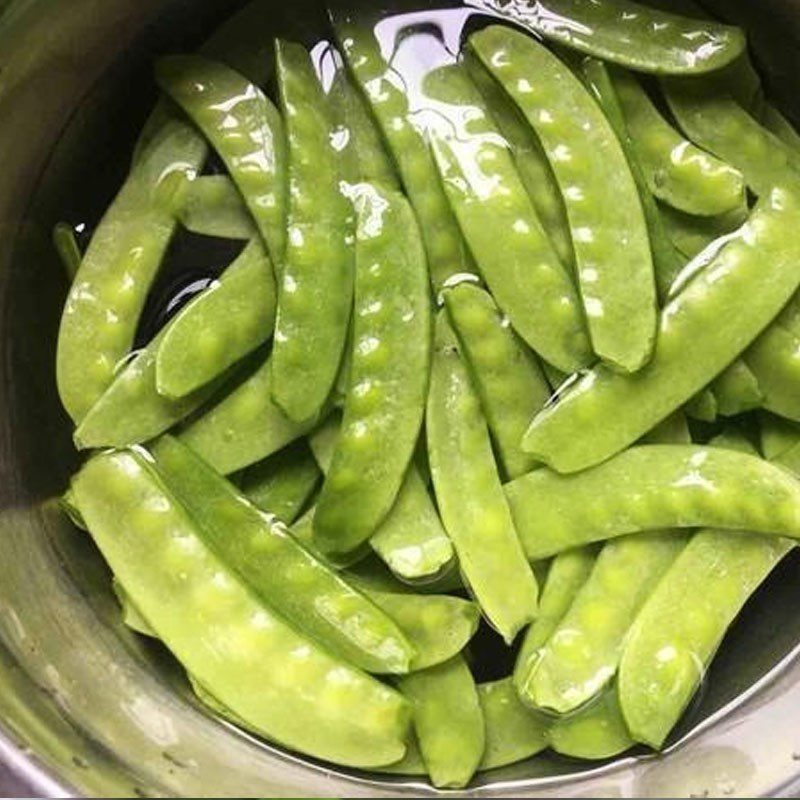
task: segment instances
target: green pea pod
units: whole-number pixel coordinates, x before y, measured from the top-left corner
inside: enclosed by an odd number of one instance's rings
[[[159,394],[172,399],[182,398],[208,384],[266,341],[271,335],[276,313],[276,292],[272,264],[260,240],[255,239],[245,249],[242,254],[226,271],[223,276],[189,304],[169,323],[159,343],[156,360],[156,383]]]
[[[476,56],[466,51],[463,56],[466,69],[482,96],[486,107],[510,149],[519,177],[528,193],[544,229],[563,264],[567,267],[570,274],[574,272],[575,256],[563,198],[548,160],[537,137],[517,107]]]
[[[142,151],[125,183],[98,226],[71,286],[64,309],[59,333],[56,364],[58,391],[65,408],[76,424],[81,422],[89,410],[114,381],[117,366],[127,355],[133,343],[138,322],[149,289],[161,264],[175,229],[175,221],[171,212],[171,199],[180,176],[193,176],[200,168],[208,152],[204,140],[191,126],[160,107],[149,143]]]
[[[620,142],[596,102],[564,63],[528,35],[495,25],[471,36],[468,44],[514,100],[541,141],[563,195],[574,246],[579,283],[594,351],[605,361],[624,372],[636,372],[651,356],[656,330],[656,293],[649,239],[638,191]],[[607,203],[607,188],[615,186],[615,202]],[[550,362],[549,354],[539,351]]]
[[[791,333],[796,336],[800,336],[800,293],[796,293],[790,300],[775,320],[777,324]]]
[[[82,256],[72,226],[65,222],[59,222],[54,227],[52,236],[54,246],[62,263],[67,279],[72,283],[80,267]]]
[[[748,206],[743,202],[738,208],[718,216],[704,217],[689,215],[663,204],[658,205],[667,234],[680,253],[690,260],[695,258],[715,241],[730,234],[744,223],[748,215]]]
[[[352,75],[371,107],[384,139],[391,153],[405,191],[415,211],[424,242],[432,286],[437,292],[450,276],[473,271],[470,256],[441,184],[431,178],[435,173],[435,166],[424,136],[413,123],[408,98],[394,68],[386,63],[371,29],[357,24],[345,16],[334,13],[335,28]]]
[[[318,420],[314,419],[299,423],[292,420],[272,400],[273,381],[271,359],[262,357],[257,368],[220,400],[191,422],[180,432],[179,437],[221,474],[230,474],[259,461],[309,432]]]
[[[403,757],[409,717],[408,705],[395,691],[329,655],[312,641],[299,634],[251,593],[214,553],[204,539],[204,533],[171,496],[144,457],[129,451],[104,453],[90,460],[72,482],[76,496],[93,536],[111,568],[155,632],[190,673],[250,729],[295,750],[344,765],[368,767],[395,762]]]
[[[690,444],[692,441],[691,434],[687,422],[686,416],[681,410],[668,417],[656,426],[639,440],[641,444],[663,444],[667,443],[682,444]]]
[[[315,535],[318,546],[327,553],[340,557],[353,551],[373,535],[394,504],[413,455],[423,419],[430,367],[430,304],[425,255],[412,210],[399,193],[360,183],[354,190],[354,202],[358,211],[353,346],[349,388],[345,401],[342,426],[319,499],[315,519]]]
[[[684,412],[689,418],[706,422],[713,422],[717,419],[718,409],[717,399],[712,390],[706,387],[691,398],[683,407]]]
[[[598,463],[628,446],[707,384],[727,366],[757,337],[796,291],[800,277],[795,267],[800,259],[800,241],[788,233],[800,224],[800,206],[796,193],[778,187],[760,202],[747,222],[737,234],[688,265],[687,270],[698,273],[662,310],[658,341],[652,361],[634,377],[617,374],[600,365],[582,376],[552,405],[536,416],[523,441],[523,448],[561,472],[572,472]]]
[[[800,483],[787,473],[756,457],[698,445],[649,445],[632,447],[605,463],[577,474],[564,476],[547,469],[540,469],[506,485],[506,493],[522,542],[530,560],[542,559],[579,545],[641,531],[675,528],[712,527],[800,537]]]
[[[491,296],[479,287],[465,283],[444,292],[445,305],[478,394],[505,473],[511,479],[533,470],[537,461],[521,450],[519,444],[530,420],[546,403],[550,395],[550,390],[534,353],[527,349],[503,319]]]
[[[434,359],[426,422],[429,455],[434,487],[444,525],[455,547],[465,579],[487,618],[507,642],[511,642],[518,631],[536,615],[537,585],[518,538],[501,486],[493,456],[486,422],[480,408],[480,401],[457,351],[455,339],[443,311],[437,319]]]
[[[622,70],[615,70],[610,72],[635,149],[651,192],[661,201],[688,214],[703,216],[716,216],[741,207],[745,200],[744,180],[742,174],[725,162],[704,151],[680,134],[661,114],[635,76]]]
[[[658,74],[700,74],[720,69],[740,56],[745,51],[746,41],[743,32],[738,28],[714,22],[700,21],[648,8],[627,0],[553,0],[542,2],[527,0],[512,4],[496,0],[469,0],[469,5],[506,17],[544,37],[584,53],[643,72]]]
[[[157,638],[157,635],[150,624],[146,621],[140,611],[138,610],[117,577],[112,578],[112,589],[119,602],[122,613],[122,621],[129,628],[138,634],[152,638]]]
[[[762,449],[764,457],[771,461],[778,460],[780,456],[796,447],[800,438],[800,426],[796,423],[784,419],[778,416],[762,412],[759,416]]]
[[[800,394],[797,389],[800,385],[800,337],[778,325],[771,325],[744,354],[744,359],[754,376],[763,395],[763,408],[795,421],[800,421]]]
[[[226,165],[244,200],[262,237],[274,264],[282,265],[286,234],[286,155],[282,120],[276,109],[259,88],[242,75],[224,64],[196,55],[181,55],[161,58],[156,63],[156,77],[160,86],[189,116],[212,144]]]
[[[279,91],[286,122],[289,150],[289,235],[279,294],[272,361],[275,378],[272,388],[275,401],[291,419],[300,422],[317,416],[334,387],[347,337],[353,290],[352,208],[340,189],[340,172],[332,138],[335,124],[328,102],[317,79],[308,52],[300,45],[279,41],[276,46]]]
[[[297,442],[245,470],[241,477],[240,483],[243,494],[257,507],[273,515],[285,524],[290,525],[296,520],[308,503],[319,483],[321,474],[314,458],[305,442]]]
[[[485,732],[483,715],[476,685],[463,658],[458,656],[445,663],[401,678],[397,682],[401,691],[411,703],[414,713],[414,727],[421,754],[432,782],[438,788],[461,788],[467,785],[480,764],[485,748]]]
[[[711,388],[716,399],[719,413],[723,416],[734,416],[761,407],[765,398],[756,375],[742,359],[738,359],[712,382]]]
[[[800,135],[792,123],[788,121],[778,109],[769,104],[765,104],[763,111],[762,120],[763,125],[788,147],[796,153],[800,153]]]
[[[547,360],[566,370],[578,369],[591,361],[591,352],[579,301],[570,278],[542,227],[505,144],[482,105],[481,97],[460,65],[450,65],[431,72],[425,84],[426,93],[444,107],[447,124],[431,129],[430,136],[436,163],[450,203],[481,273],[500,307],[523,339]],[[497,235],[503,236],[504,248],[497,248]],[[461,125],[459,114],[466,121]]]
[[[235,239],[250,240],[259,235],[254,222],[239,190],[230,178],[224,175],[208,175],[187,181],[178,194],[175,212],[182,225],[188,230],[201,235]]]

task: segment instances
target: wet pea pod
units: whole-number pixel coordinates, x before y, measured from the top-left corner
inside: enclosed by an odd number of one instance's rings
[[[101,454],[88,462],[72,483],[76,497],[94,538],[116,576],[159,637],[200,684],[242,720],[246,727],[294,750],[346,765],[368,767],[395,762],[404,755],[409,706],[397,692],[329,655],[314,642],[294,630],[244,586],[239,577],[219,559],[204,538],[204,533],[169,493],[144,455],[124,451]]]
[[[455,338],[443,311],[437,320],[432,376],[426,423],[429,456],[435,492],[444,526],[454,545],[464,578],[487,618],[508,643],[519,630],[536,615],[537,585],[520,543],[502,489],[492,451],[487,425],[480,408],[480,401],[458,352]]]
[[[250,240],[259,235],[249,211],[238,188],[227,175],[207,175],[191,180],[187,180],[179,192],[175,202],[175,213],[183,226],[188,230],[201,235],[246,240]]]
[[[424,414],[430,368],[431,317],[428,279],[423,245],[412,210],[401,194],[369,184],[359,184],[352,193],[358,213],[352,359],[341,430],[319,498],[314,522],[316,544],[326,553],[341,556],[351,553],[374,534],[396,500],[415,449]]]
[[[463,658],[458,656],[445,663],[398,679],[399,689],[412,705],[415,731],[421,755],[432,782],[438,788],[461,788],[467,785],[480,764],[485,748],[485,732],[483,715],[476,685]]]
[[[238,572],[253,592],[294,626],[318,642],[336,656],[367,671],[394,674],[407,672],[415,653],[413,647],[393,621],[367,598],[297,542],[283,525],[251,504],[187,446],[168,436],[157,440],[152,449],[157,469],[169,489],[204,531],[204,539],[227,565]]]
[[[635,149],[651,192],[661,201],[688,214],[703,216],[715,216],[741,207],[745,200],[745,188],[742,174],[725,162],[706,152],[679,133],[662,115],[635,76],[622,70],[609,70],[611,75]]]
[[[615,369],[635,373],[651,356],[656,330],[656,292],[648,232],[637,188],[621,145],[603,112],[571,70],[538,42],[521,33],[494,25],[470,37],[469,45],[520,108],[543,145],[564,198],[575,253],[578,280],[594,351]],[[606,202],[607,186],[615,186],[615,203]]]
[[[545,359],[566,371],[577,369],[591,362],[591,351],[580,304],[571,280],[542,227],[532,203],[522,184],[509,152],[482,103],[481,97],[461,65],[448,65],[429,73],[424,84],[426,95],[442,107],[442,126],[431,126],[430,136],[437,167],[451,205],[480,271],[497,303],[521,337]],[[497,248],[497,235],[503,236],[504,248]]]
[[[640,372],[631,376],[616,373],[601,365],[586,373],[534,419],[523,441],[523,448],[561,472],[572,472],[598,463],[627,447],[705,386],[751,344],[792,296],[800,278],[794,266],[800,257],[800,244],[788,234],[800,223],[800,204],[795,192],[779,187],[761,200],[741,230],[719,244],[714,251],[704,253],[686,267],[697,275],[663,308],[653,360]],[[685,356],[691,347],[692,359]]]
[[[738,28],[714,22],[694,19],[646,7],[627,0],[553,0],[538,2],[527,0],[517,3],[510,3],[503,0],[469,0],[468,5],[497,13],[544,37],[589,55],[646,73],[695,75],[717,70],[732,62],[746,50],[745,34]]]
[[[285,248],[286,228],[286,176],[287,162],[283,124],[278,111],[258,87],[242,75],[224,64],[196,55],[162,57],[156,64],[156,77],[160,86],[190,117],[211,143],[227,167],[258,228],[274,264],[281,265]]]
[[[677,528],[714,527],[742,531],[754,531],[792,537],[800,537],[800,483],[792,476],[755,456],[699,445],[647,445],[632,447],[605,463],[576,474],[562,475],[547,469],[540,469],[506,485],[505,489],[518,532],[530,560],[542,559],[579,545],[642,531]]]
[[[276,290],[272,264],[260,239],[255,239],[245,249],[240,256],[225,272],[222,277],[191,302],[168,324],[159,343],[156,359],[156,383],[159,394],[175,399],[184,397],[208,384],[266,341],[271,336],[276,312]]]
[[[520,442],[531,418],[544,406],[550,395],[550,390],[535,355],[525,347],[501,315],[491,296],[479,287],[465,283],[444,292],[444,298],[449,317],[476,388],[481,398],[482,407],[506,475],[512,479],[533,469],[537,461],[521,450]]]
[[[334,387],[346,341],[352,302],[354,261],[352,208],[340,188],[340,172],[332,138],[335,122],[307,51],[301,45],[280,41],[276,45],[278,84],[288,137],[290,185],[287,250],[280,283],[272,365],[275,378],[272,388],[275,401],[291,419],[300,422],[318,415]]]
[[[130,351],[147,294],[164,257],[176,226],[171,210],[172,198],[179,181],[198,172],[208,152],[204,139],[189,125],[160,106],[151,125],[151,135],[119,193],[99,223],[73,281],[66,301],[59,331],[56,364],[58,390],[64,407],[75,422],[79,423],[113,382],[118,364]]]

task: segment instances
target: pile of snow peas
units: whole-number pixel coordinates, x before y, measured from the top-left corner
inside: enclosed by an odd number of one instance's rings
[[[455,48],[409,14],[380,19],[335,8],[324,47],[272,39],[270,2],[253,0],[194,54],[163,56],[153,71],[162,96],[139,137],[127,178],[82,252],[68,224],[58,224],[53,239],[72,277],[58,339],[56,382],[84,461],[63,498],[65,510],[90,533],[112,571],[123,622],[170,649],[209,712],[288,749],[343,766],[400,775],[427,775],[436,787],[465,787],[476,773],[534,757],[546,748],[581,759],[608,759],[641,744],[661,750],[700,685],[712,658],[747,599],[800,537],[800,138],[765,96],[742,31],[709,18],[689,1],[641,5],[625,0],[470,0],[468,8],[436,11],[433,20],[470,19]],[[182,232],[240,242],[240,254],[142,347],[134,347],[159,274],[169,268],[170,242]],[[474,667],[486,657],[472,640],[480,623],[495,629],[515,663],[503,679],[478,684]]]

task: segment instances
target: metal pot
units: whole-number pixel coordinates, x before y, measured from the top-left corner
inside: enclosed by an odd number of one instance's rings
[[[208,716],[195,704],[178,667],[160,646],[140,641],[122,627],[109,586],[109,575],[90,539],[68,523],[50,499],[60,493],[76,463],[68,422],[57,399],[53,371],[56,330],[67,286],[50,241],[51,228],[65,209],[92,219],[108,201],[121,180],[125,153],[154,98],[149,64],[156,53],[193,47],[215,24],[242,4],[236,0],[0,0],[0,388],[0,794],[127,796],[419,796],[435,792],[419,783],[336,769],[274,749]],[[800,559],[790,557],[749,605],[716,660],[704,690],[664,756],[639,754],[596,766],[547,756],[484,776],[466,796],[792,796],[800,787],[800,661],[795,656],[800,634]],[[707,3],[721,15],[746,25],[771,98],[800,122],[800,0],[717,0]],[[304,38],[321,16],[313,0],[276,6],[275,29]]]

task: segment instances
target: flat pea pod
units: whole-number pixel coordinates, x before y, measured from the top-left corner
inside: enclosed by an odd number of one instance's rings
[[[227,394],[181,430],[178,437],[199,454],[213,467],[222,474],[230,474],[258,462],[309,432],[318,420],[313,419],[300,423],[291,420],[272,400],[273,372],[270,358],[259,355],[260,359],[258,366]]]
[[[522,33],[494,25],[471,36],[468,44],[510,95],[539,136],[564,198],[575,253],[578,279],[593,348],[602,359],[623,372],[636,372],[651,356],[656,332],[656,292],[648,233],[637,188],[618,138],[596,102],[569,68],[539,43]],[[606,202],[607,186],[615,186],[615,203]]]
[[[473,271],[469,253],[440,181],[430,179],[437,172],[425,138],[412,122],[408,97],[393,68],[384,60],[372,30],[334,12],[335,28],[351,73],[370,105],[392,156],[406,193],[415,211],[423,237],[433,290],[438,291],[450,276]]]
[[[748,215],[748,206],[743,203],[740,207],[721,215],[710,217],[703,217],[686,214],[663,204],[658,205],[667,234],[677,249],[689,260],[694,259],[716,240],[733,232],[744,223]]]
[[[72,226],[65,222],[59,222],[54,227],[52,236],[54,246],[63,266],[67,279],[72,283],[80,267],[82,255]]]
[[[485,748],[485,732],[483,715],[476,685],[463,658],[458,656],[445,663],[398,679],[398,687],[413,707],[414,727],[421,755],[433,784],[438,788],[461,788],[467,785],[480,764]]]
[[[614,70],[610,73],[621,104],[631,138],[651,191],[658,199],[688,214],[703,216],[716,216],[740,207],[744,201],[745,186],[742,174],[725,162],[706,152],[679,133],[661,114],[635,76],[622,70]]]
[[[152,125],[152,136],[115,199],[98,225],[72,284],[65,305],[59,332],[56,363],[58,391],[65,408],[75,422],[79,423],[114,380],[117,365],[128,353],[133,343],[138,322],[149,289],[165,255],[176,226],[170,206],[179,176],[194,175],[200,168],[208,152],[204,140],[191,126],[161,108]]]
[[[275,401],[291,419],[299,422],[313,417],[320,412],[335,384],[346,342],[351,310],[353,286],[352,207],[341,191],[338,158],[331,139],[335,126],[330,107],[315,73],[308,53],[301,45],[280,41],[276,45],[278,84],[288,137],[290,183],[287,250],[280,284],[272,361],[275,378],[272,388]]]
[[[206,175],[185,182],[175,202],[175,212],[180,222],[187,230],[202,235],[245,240],[250,240],[259,235],[252,218],[237,187],[229,177],[224,175]]]
[[[112,589],[119,602],[122,615],[122,620],[125,625],[138,634],[152,638],[158,638],[151,625],[145,620],[141,613],[135,606],[122,585],[115,576],[112,580]]]
[[[314,525],[316,542],[323,551],[338,557],[352,552],[373,535],[394,504],[415,449],[424,414],[430,368],[431,313],[426,262],[420,235],[411,207],[399,193],[360,183],[353,194],[358,213],[352,361],[341,429],[317,505]]]
[[[800,337],[800,293],[796,293],[790,300],[781,312],[776,319],[776,324],[795,335]]]
[[[253,592],[291,624],[322,645],[334,655],[366,671],[397,674],[407,672],[415,653],[413,647],[395,623],[373,603],[293,538],[282,524],[250,503],[188,447],[172,437],[164,436],[151,447],[157,470],[170,490],[204,531],[204,539],[227,565],[238,572]]]
[[[240,476],[240,485],[243,493],[255,506],[273,515],[285,524],[290,525],[298,518],[312,496],[320,481],[321,473],[312,454],[304,441],[298,441],[258,463],[246,469]]]
[[[547,469],[540,469],[506,485],[506,494],[525,550],[531,560],[543,559],[579,545],[641,531],[693,527],[714,527],[742,531],[752,530],[784,536],[800,537],[800,482],[787,473],[754,456],[698,445],[645,445],[632,447],[605,463],[574,475],[560,475]]]
[[[521,450],[519,444],[531,418],[544,406],[551,393],[536,357],[519,339],[502,317],[491,296],[479,287],[465,283],[443,293],[448,314],[477,391],[505,473],[510,478],[515,478],[533,469],[537,461]]]
[[[640,444],[688,444],[692,443],[691,433],[688,426],[686,416],[681,410],[671,415],[661,422],[641,438]]]
[[[720,69],[741,55],[746,47],[745,36],[739,28],[708,21],[701,21],[645,7],[627,0],[553,0],[538,2],[527,0],[517,3],[505,3],[500,0],[470,0],[469,5],[506,17],[542,36],[581,52],[646,73],[696,75]]]
[[[519,541],[502,489],[493,456],[486,422],[480,408],[480,401],[458,352],[454,335],[442,311],[437,320],[434,358],[426,422],[429,457],[435,492],[443,522],[456,550],[464,578],[487,618],[507,642],[511,642],[519,630],[535,616],[537,604],[537,584]]]
[[[601,364],[578,379],[558,400],[535,418],[523,441],[523,448],[561,472],[572,472],[598,463],[627,447],[705,386],[728,365],[758,336],[796,291],[800,278],[795,267],[800,257],[800,243],[788,234],[800,223],[800,206],[796,193],[778,187],[762,200],[740,231],[721,243],[715,253],[708,252],[686,267],[698,273],[662,310],[658,341],[652,361],[639,373],[630,377],[612,372]],[[685,355],[693,347],[691,360]]]
[[[778,325],[771,325],[744,354],[744,360],[752,372],[763,395],[763,407],[772,412],[796,421],[800,421],[800,394],[797,389],[800,385],[800,337]]]
[[[521,337],[544,358],[567,371],[578,369],[591,361],[591,351],[579,300],[571,280],[544,230],[507,149],[483,106],[480,95],[460,65],[450,65],[431,72],[425,84],[429,96],[446,98],[448,111],[456,121],[461,113],[466,124],[431,129],[430,136],[437,167],[451,206],[480,271],[497,303]],[[503,236],[504,248],[497,248],[497,235]]]
[[[286,234],[286,156],[283,123],[276,109],[259,88],[242,75],[224,64],[196,55],[165,56],[157,61],[155,71],[159,85],[190,117],[211,143],[227,167],[246,204],[261,235],[274,264],[282,265]]]
[[[266,341],[271,336],[276,313],[276,290],[272,264],[260,240],[255,238],[245,249],[240,256],[225,272],[221,280],[214,282],[170,321],[160,341],[156,358],[156,383],[159,394],[175,399],[187,396],[212,381]]]
[[[710,384],[716,399],[719,413],[723,416],[734,416],[761,407],[765,398],[757,377],[743,359],[739,359],[727,368]]]
[[[248,728],[292,749],[345,765],[368,768],[402,759],[409,720],[409,705],[395,691],[327,654],[317,644],[296,632],[246,588],[235,573],[217,557],[203,537],[203,532],[168,492],[146,458],[129,450],[99,454],[88,462],[72,482],[78,504],[101,551],[134,603],[160,638],[186,668],[215,698],[241,718]]]

